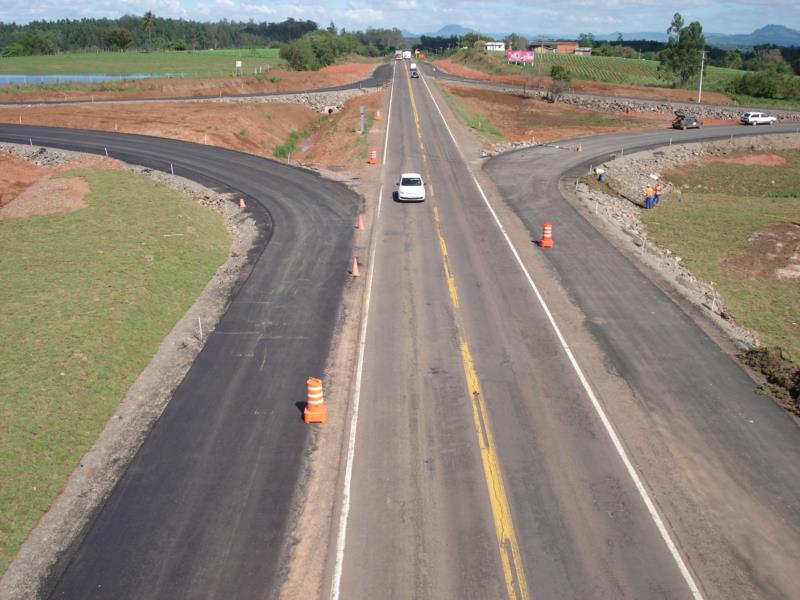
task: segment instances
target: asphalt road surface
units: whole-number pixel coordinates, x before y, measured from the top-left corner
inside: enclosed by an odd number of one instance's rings
[[[560,196],[556,183],[562,172],[581,171],[616,152],[663,144],[670,136],[688,140],[765,132],[737,127],[685,132],[660,131],[582,139],[583,154],[539,147],[494,159],[485,166],[511,211],[536,236],[545,217],[556,224],[556,247],[541,256],[548,280],[582,311],[586,323],[561,324],[567,338],[557,333],[525,274],[497,224],[441,118],[423,79],[410,81],[406,60],[395,66],[380,217],[377,222],[373,282],[345,544],[332,548],[330,595],[337,598],[791,598],[800,587],[800,447],[795,423],[773,403],[753,394],[753,381],[675,303]],[[54,577],[52,598],[254,598],[274,596],[300,489],[303,459],[310,442],[298,409],[306,376],[318,372],[326,357],[358,200],[342,187],[296,169],[230,151],[146,137],[0,125],[0,139],[95,152],[165,170],[246,194],[266,234],[253,258],[253,270],[169,406],[81,544]],[[398,174],[420,170],[428,183],[428,202],[402,205],[391,197]],[[623,381],[627,392],[619,398],[604,394],[606,378]],[[592,344],[573,344],[572,332],[584,328]],[[601,355],[605,373],[590,369],[589,353]]]
[[[98,153],[133,163],[168,171],[172,162],[176,174],[243,195],[263,234],[249,260],[251,270],[161,417],[80,544],[53,575],[51,598],[88,599],[268,598],[277,587],[297,506],[304,461],[310,446],[310,428],[301,421],[307,376],[322,374],[347,273],[350,243],[360,199],[345,187],[296,168],[254,156],[206,146],[149,137],[62,129],[0,125],[2,140]]]
[[[580,172],[615,153],[667,143],[670,136],[688,140],[754,133],[746,128],[712,128],[691,132],[652,132],[583,139],[583,153],[540,147],[493,159],[485,168],[518,218],[538,237],[543,219],[556,223],[556,247],[545,254],[547,275],[584,314],[591,343],[564,351],[570,340],[559,337],[472,178],[429,93],[425,78],[410,80],[406,61],[398,64],[394,78],[372,288],[345,535],[334,550],[330,598],[779,598],[795,596],[800,581],[794,565],[800,556],[800,440],[795,422],[772,402],[754,394],[755,383],[695,323],[693,319],[587,222],[558,192],[557,179],[572,168]],[[420,204],[397,203],[391,195],[400,172],[419,171],[427,181],[428,201]],[[602,396],[604,379],[625,380],[625,399]],[[601,354],[604,372],[585,375],[583,351]]]

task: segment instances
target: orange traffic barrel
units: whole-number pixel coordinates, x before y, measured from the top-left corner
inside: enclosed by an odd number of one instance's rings
[[[372,165],[377,164],[377,150],[373,148],[369,149],[369,159],[368,163]]]
[[[375,115],[375,119],[376,121],[380,121],[382,119],[381,112],[380,110],[377,110]]]
[[[552,228],[552,224],[548,222],[543,223],[543,230],[542,237],[539,244],[543,248],[553,248]]]
[[[324,401],[322,382],[319,378],[308,377],[307,382],[307,402],[304,411],[304,421],[307,423],[322,423],[326,422],[327,416],[327,407]]]

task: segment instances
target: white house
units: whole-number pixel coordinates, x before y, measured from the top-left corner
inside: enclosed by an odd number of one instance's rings
[[[505,46],[504,42],[499,42],[491,41],[484,43],[484,47],[486,51],[492,51],[505,52]]]

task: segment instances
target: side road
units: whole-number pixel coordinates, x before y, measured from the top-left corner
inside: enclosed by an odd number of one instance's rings
[[[599,233],[559,192],[560,178],[577,176],[614,155],[665,145],[674,134],[667,130],[569,140],[558,147],[533,147],[496,157],[485,163],[485,172],[535,240],[545,220],[553,224],[555,247],[541,252],[543,263],[584,317],[584,327],[604,354],[608,375],[621,378],[631,391],[633,403],[613,396],[602,397],[612,419],[675,533],[707,597],[790,597],[800,582],[793,566],[800,557],[800,439],[797,422],[773,402],[754,393],[755,384],[748,374],[692,320],[693,308],[683,308],[660,289],[636,263]],[[711,127],[680,136],[683,141],[726,138],[755,133],[744,127]],[[795,124],[776,126],[769,132],[794,133]],[[565,150],[581,145],[584,153]]]
[[[308,374],[323,373],[347,276],[346,268],[359,198],[341,184],[331,183],[303,170],[242,153],[157,138],[64,129],[0,126],[0,139],[109,155],[126,162],[170,172],[244,197],[262,233],[258,253],[249,257],[251,269],[205,346],[127,471],[72,551],[65,553],[50,575],[50,597],[92,597],[101,588],[105,597],[127,598],[211,595],[218,597],[257,597],[280,581],[299,500],[295,495],[313,439],[296,404],[304,399],[304,383]]]

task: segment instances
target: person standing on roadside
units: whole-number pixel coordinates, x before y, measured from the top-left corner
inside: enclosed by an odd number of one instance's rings
[[[655,192],[652,186],[648,182],[645,192],[645,209],[652,209],[654,205],[654,196]]]
[[[660,183],[656,185],[654,192],[654,205],[658,205],[661,196],[663,192],[663,187]]]

